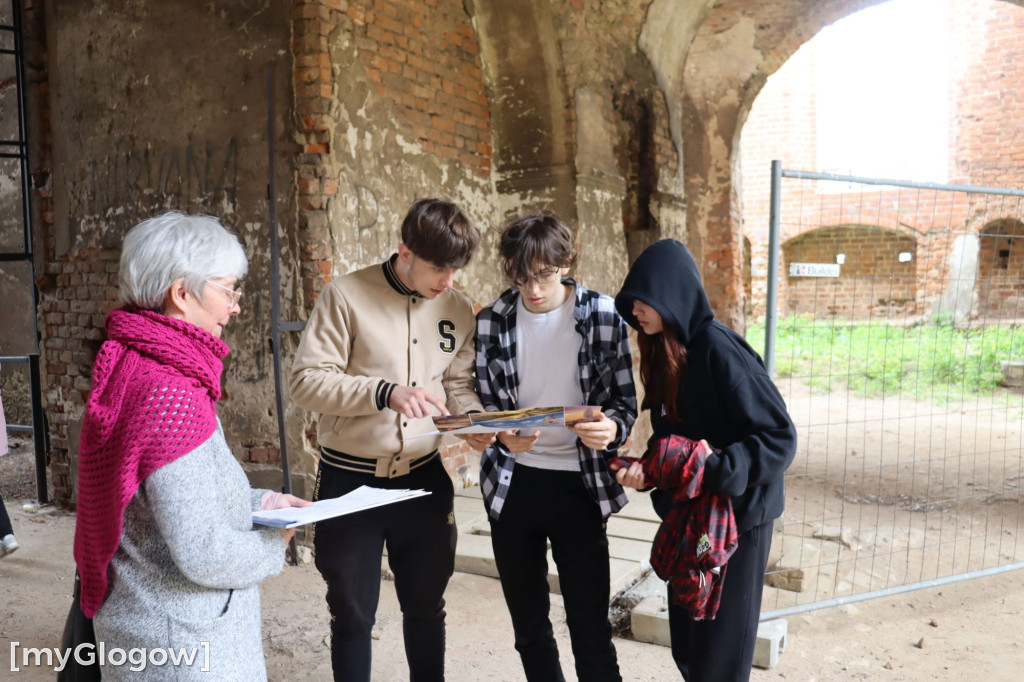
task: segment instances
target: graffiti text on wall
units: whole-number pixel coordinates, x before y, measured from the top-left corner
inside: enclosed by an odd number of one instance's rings
[[[143,204],[151,205],[155,202],[162,206],[184,210],[204,209],[225,201],[232,211],[237,201],[238,157],[237,141],[232,137],[224,148],[216,149],[208,142],[198,150],[196,145],[160,151],[151,149],[120,151],[90,162],[88,170],[89,192],[87,197],[88,213],[98,214],[113,208]]]
[[[388,257],[393,251],[396,245],[400,240],[400,231],[396,229],[392,231],[388,230],[386,224],[381,221],[381,204],[375,191],[368,186],[358,183],[353,183],[356,214],[356,227],[358,238],[358,257],[362,263],[368,260],[381,260]]]

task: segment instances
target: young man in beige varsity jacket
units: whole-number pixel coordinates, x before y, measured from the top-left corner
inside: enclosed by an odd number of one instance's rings
[[[469,262],[480,240],[476,228],[456,205],[436,198],[415,202],[402,223],[402,243],[388,261],[347,274],[325,286],[309,319],[296,354],[289,386],[294,403],[319,414],[318,436],[321,456],[314,499],[333,498],[365,485],[384,488],[425,489],[430,495],[317,523],[314,530],[315,564],[327,583],[332,635],[332,663],[335,680],[370,680],[371,636],[379,594],[381,554],[385,542],[404,621],[404,638],[411,680],[442,680],[444,676],[445,618],[443,593],[454,569],[456,534],[453,512],[453,485],[438,455],[440,436],[410,437],[435,430],[430,416],[483,409],[474,390],[474,314],[470,299],[452,288],[454,274]],[[466,438],[479,449],[487,445]]]

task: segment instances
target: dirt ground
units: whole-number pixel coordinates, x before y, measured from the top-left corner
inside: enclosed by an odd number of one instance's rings
[[[787,646],[774,669],[753,671],[751,680],[1019,680],[1024,666],[1024,573],[1017,571],[790,616]],[[932,456],[907,468],[907,450],[891,455],[885,439],[918,441],[890,420],[911,414],[906,406],[867,401],[840,407],[796,390],[789,396],[795,419],[822,423],[827,410],[866,410],[858,423],[869,424],[868,415],[881,415],[875,450],[870,437],[855,447],[848,435],[837,446],[835,434],[810,432],[796,467],[785,531],[815,526],[808,519],[841,524],[857,517],[855,547],[839,550],[856,554],[879,544],[861,524],[867,510],[874,514],[871,528],[888,525],[929,531],[976,528],[979,518],[985,525],[998,520],[998,529],[982,531],[1002,539],[995,554],[1004,563],[1024,552],[1024,529],[1021,525],[1020,479],[1004,475],[1021,467],[1003,457],[984,470],[975,465],[962,479],[936,474],[939,461],[950,458]],[[35,497],[31,450],[26,443],[0,459],[0,486],[22,548],[0,562],[0,680],[53,680],[53,670],[27,668],[11,672],[11,647],[56,647],[70,601],[74,569],[71,555],[74,515],[48,507],[29,513],[21,505]],[[312,564],[286,567],[283,573],[262,585],[265,649],[270,680],[329,680],[328,623],[323,584]],[[454,681],[523,680],[517,654],[512,647],[510,623],[497,580],[457,572],[447,590],[448,633],[447,678]],[[407,680],[399,613],[392,583],[384,580],[374,644],[374,681]],[[615,641],[624,680],[679,680],[667,648],[618,637]],[[565,620],[557,595],[553,597],[552,614],[567,679],[575,680]],[[1020,414],[1000,408],[985,437],[994,442],[998,421],[1012,420],[1019,439]],[[950,490],[984,488],[971,506],[960,508]],[[828,577],[828,596],[843,595],[839,574]],[[916,448],[933,454],[945,437],[918,442]],[[928,429],[932,434],[951,427],[936,424],[933,410],[928,410]],[[821,511],[806,499],[825,502]],[[811,508],[806,520],[796,512]]]

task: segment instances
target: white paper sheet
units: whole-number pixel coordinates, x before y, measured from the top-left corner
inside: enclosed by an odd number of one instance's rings
[[[296,507],[266,511],[257,511],[252,514],[253,523],[283,528],[291,528],[384,505],[430,494],[427,490],[383,489],[364,485],[342,496],[318,501],[308,507]]]

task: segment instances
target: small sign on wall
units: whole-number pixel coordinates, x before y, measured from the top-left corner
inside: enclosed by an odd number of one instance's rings
[[[789,275],[795,277],[840,277],[840,264],[818,263],[790,263]]]

